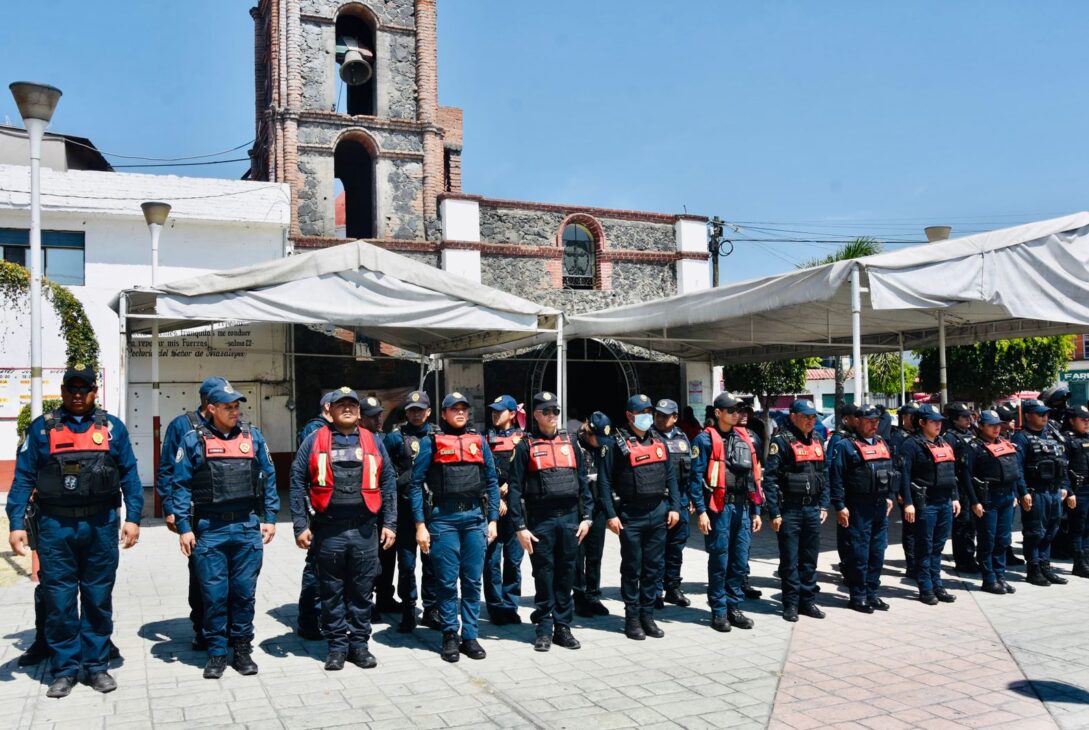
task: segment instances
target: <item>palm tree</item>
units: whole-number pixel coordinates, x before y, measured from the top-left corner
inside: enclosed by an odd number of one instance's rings
[[[809,268],[867,256],[880,253],[882,249],[881,243],[872,237],[858,237],[842,245],[837,251],[823,258],[811,260],[800,265],[799,268]],[[842,357],[837,354],[834,359],[835,393],[835,423],[839,424],[844,404],[844,385],[845,375],[842,365]],[[862,363],[855,363],[855,367],[860,367]],[[861,394],[856,394],[856,398],[861,398]]]

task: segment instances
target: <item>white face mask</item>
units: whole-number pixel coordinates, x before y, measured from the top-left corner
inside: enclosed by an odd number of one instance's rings
[[[654,420],[652,414],[641,413],[635,416],[634,423],[635,428],[641,431],[647,431],[653,424]]]

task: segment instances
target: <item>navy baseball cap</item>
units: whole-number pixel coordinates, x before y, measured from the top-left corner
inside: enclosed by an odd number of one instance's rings
[[[208,395],[208,402],[212,404],[223,404],[247,400],[243,394],[237,391],[228,383],[223,383],[212,389]]]
[[[931,404],[922,404],[915,415],[917,420],[928,420],[941,421],[946,419],[937,408]]]
[[[62,385],[66,385],[72,380],[78,379],[83,381],[89,386],[97,386],[97,377],[93,368],[77,363],[67,368],[62,377]]]
[[[602,437],[609,436],[612,431],[611,421],[607,415],[599,411],[594,411],[589,419],[590,429],[595,436]]]
[[[877,419],[881,417],[881,414],[877,406],[869,404],[865,404],[856,409],[858,417],[866,419]]]
[[[517,403],[513,396],[507,395],[501,395],[495,399],[492,403],[488,405],[488,408],[498,412],[499,411],[508,410],[513,412],[517,410]]]
[[[803,399],[798,399],[793,401],[790,407],[790,413],[796,414],[816,416],[817,412],[811,401]]]
[[[989,409],[981,412],[980,415],[980,423],[983,425],[999,425],[1006,422],[996,409]]]
[[[331,405],[342,400],[351,400],[359,404],[361,400],[356,392],[348,386],[344,386],[331,392],[326,396],[329,398],[329,404]]]
[[[464,404],[467,406],[471,406],[470,401],[462,393],[455,391],[445,396],[442,402],[442,409],[445,410],[453,407],[459,404]]]
[[[1079,405],[1077,406],[1069,406],[1066,411],[1066,415],[1071,418],[1080,418],[1089,419],[1089,408],[1085,405]]]
[[[202,382],[199,388],[199,394],[201,398],[207,398],[211,391],[218,386],[226,384],[230,381],[220,376],[211,376]]]
[[[428,394],[424,391],[413,391],[407,396],[404,406],[406,410],[414,408],[425,409],[430,408],[430,403]]]
[[[337,394],[337,390],[332,390],[322,396],[320,400],[319,405],[322,407],[330,405],[334,402]]]
[[[636,394],[631,396],[627,402],[626,409],[627,411],[636,412],[640,412],[653,408],[653,402],[644,394]]]
[[[744,401],[729,392],[722,392],[716,396],[713,402],[713,408],[718,409],[738,408],[744,405]]]
[[[670,399],[660,399],[655,406],[655,411],[665,415],[674,415],[679,413],[678,403]]]
[[[919,407],[914,403],[908,403],[900,407],[897,412],[899,416],[908,415],[915,415]]]
[[[373,396],[368,396],[360,401],[362,415],[370,417],[376,416],[382,413],[384,409],[379,400]]]
[[[1015,420],[1017,416],[1017,411],[1015,406],[1009,403],[1008,403],[997,406],[994,410],[1004,423]]]
[[[533,410],[540,410],[549,407],[559,407],[559,403],[556,394],[548,391],[544,391],[534,395],[532,401]]]
[[[1021,404],[1021,409],[1023,413],[1050,414],[1050,408],[1038,399],[1024,399]]]

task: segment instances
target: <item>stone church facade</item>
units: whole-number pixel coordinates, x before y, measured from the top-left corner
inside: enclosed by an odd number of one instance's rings
[[[490,286],[575,313],[651,299],[708,287],[706,217],[607,209],[579,205],[501,200],[461,189],[462,110],[438,103],[436,0],[262,0],[250,11],[255,23],[255,141],[249,178],[289,183],[292,191],[291,240],[298,251],[361,239]],[[573,343],[569,380],[613,380],[609,401],[635,389],[685,402],[685,366],[642,357],[614,343]],[[521,400],[555,376],[547,371],[549,347],[503,360],[448,362],[442,387],[466,390],[482,403],[505,391]],[[364,387],[386,388],[414,378],[410,367],[377,359],[330,370]],[[303,359],[299,359],[299,404],[315,399],[318,390],[341,384],[307,376]],[[614,403],[592,404],[574,387],[569,396],[576,411],[596,407],[615,410]],[[335,347],[301,331],[296,352]],[[342,195],[343,221],[337,228],[337,197]],[[701,378],[706,368],[690,364]],[[333,377],[326,361],[323,377]],[[452,2],[443,10],[458,12]]]

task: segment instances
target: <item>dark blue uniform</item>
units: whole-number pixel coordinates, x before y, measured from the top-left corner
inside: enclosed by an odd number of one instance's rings
[[[266,442],[258,429],[240,421],[229,433],[221,433],[211,423],[205,428],[213,437],[228,441],[243,438],[243,427],[250,432],[255,466],[259,473],[254,475],[256,497],[212,505],[194,503],[193,492],[212,471],[212,482],[216,479],[205,453],[205,436],[195,430],[186,434],[175,457],[172,499],[180,534],[193,533],[196,539],[193,556],[201,586],[205,609],[203,632],[210,656],[225,656],[229,641],[234,644],[251,642],[254,634],[253,622],[256,585],[264,552],[260,524],[275,524],[279,505],[274,467],[271,461]],[[230,622],[228,626],[228,604],[230,608]]]
[[[521,564],[524,557],[524,551],[519,541],[509,513],[500,516],[497,523],[497,539],[489,545],[486,552],[483,587],[489,617],[498,622],[517,620],[517,613],[521,591]],[[499,431],[488,430],[487,438],[496,464],[497,479],[501,488],[509,482],[508,474],[513,451],[509,440],[517,442],[523,437],[520,429],[513,428]]]
[[[969,507],[968,493],[963,492],[963,482],[959,494],[962,509],[958,516],[954,518],[951,530],[952,544],[954,559],[957,569],[966,572],[973,572],[976,564],[976,546],[975,523]],[[972,429],[964,430],[950,427],[942,436],[953,447],[958,465],[963,465],[967,452],[979,441]]]
[[[41,565],[39,574],[47,611],[44,629],[45,639],[51,651],[54,677],[76,677],[81,666],[92,674],[107,671],[112,630],[112,596],[119,556],[120,502],[125,502],[125,521],[139,525],[143,504],[143,491],[126,427],[120,420],[99,410],[77,417],[62,409],[33,420],[16,458],[15,473],[6,507],[11,530],[25,530],[25,511],[35,489],[40,490],[36,499],[40,508],[38,549]],[[108,450],[100,464],[91,464],[92,458],[74,468],[56,464],[59,458],[50,456],[50,440],[46,429],[47,419],[54,425],[78,434],[99,426],[108,429]],[[63,492],[82,493],[85,477],[100,474],[104,468],[111,483],[98,485],[98,494],[87,497],[61,495],[47,499],[42,492],[42,479],[64,479]]]
[[[162,439],[160,458],[155,487],[160,499],[164,517],[175,515],[172,503],[172,485],[176,452],[181,445],[184,436],[204,421],[198,410],[176,416],[168,425]],[[203,608],[200,586],[191,554],[187,560],[189,579],[189,587],[188,596],[190,608],[190,618],[195,636],[202,638]]]
[[[487,513],[478,498],[458,498],[449,496],[435,477],[434,465],[435,449],[434,434],[422,440],[413,467],[409,493],[415,523],[426,523],[431,539],[431,559],[436,581],[437,605],[443,632],[457,632],[459,627],[458,583],[461,587],[460,616],[462,640],[475,640],[478,635],[479,600],[487,541],[487,522],[497,521],[499,493],[493,456],[484,439],[473,433],[482,444],[483,460],[478,491],[483,494]],[[425,509],[424,485],[426,481],[434,497],[428,513]],[[444,426],[443,434],[456,436],[471,432]]]
[[[371,631],[372,596],[374,582],[379,570],[379,528],[397,530],[397,512],[395,468],[380,439],[374,438],[381,464],[378,475],[382,493],[381,526],[376,515],[368,510],[359,491],[362,467],[361,455],[351,456],[360,445],[358,433],[344,435],[331,427],[334,483],[352,484],[352,498],[341,503],[331,503],[324,512],[310,517],[306,505],[306,499],[311,482],[311,458],[317,432],[306,437],[296,454],[290,474],[290,503],[294,533],[297,537],[309,527],[312,533],[311,548],[316,557],[322,610],[322,631],[329,644],[329,651],[345,652],[368,648]]]
[[[853,432],[848,431],[843,425],[832,433],[825,445],[825,455],[826,465],[830,471],[836,445],[843,440],[850,440],[854,436]],[[836,538],[837,554],[840,560],[839,567],[840,572],[846,578],[844,565],[850,560],[849,554],[850,548],[848,536],[846,532],[837,529]]]
[[[837,523],[837,534],[846,547],[841,570],[848,586],[850,599],[857,604],[876,605],[881,573],[888,541],[888,508],[900,486],[895,474],[891,451],[880,436],[866,440],[856,435],[855,439],[843,438],[837,441],[832,453],[829,471],[830,503],[836,512],[848,509],[848,524],[846,528]]]
[[[914,542],[911,531],[913,527],[904,520],[904,504],[900,496],[900,491],[898,487],[895,491],[895,500],[898,504],[901,518],[901,543],[905,558],[905,574],[914,580],[916,569]],[[901,466],[901,452],[904,442],[911,437],[912,433],[899,426],[894,426],[891,431],[888,443],[893,456],[894,464],[898,471],[902,471]]]
[[[600,605],[601,595],[601,566],[605,540],[606,524],[606,516],[599,494],[597,477],[601,455],[600,446],[591,450],[587,443],[583,456],[589,459],[587,467],[592,497],[592,520],[590,529],[579,546],[574,582],[574,600],[577,610],[582,614],[593,615],[591,606],[595,604]],[[606,436],[597,436],[600,445],[611,439]]]
[[[780,556],[779,574],[782,585],[782,599],[784,610],[813,606],[817,592],[816,566],[820,548],[821,512],[829,509],[827,467],[819,437],[814,433],[805,436],[790,422],[784,430],[779,432],[771,441],[763,482],[767,501],[765,513],[771,521],[781,516],[783,521],[777,533]],[[804,452],[809,461],[799,459],[798,452]]]
[[[1062,505],[1061,491],[1069,491],[1066,456],[1064,446],[1054,438],[1054,432],[1046,428],[1042,431],[1034,431],[1026,427],[1016,432],[1011,440],[1018,449],[1028,494],[1032,494],[1033,502],[1031,510],[1022,510],[1023,544],[1027,570],[1031,572],[1042,569],[1050,570],[1051,544],[1059,530]]]
[[[539,636],[550,636],[556,627],[569,627],[573,619],[573,584],[579,549],[577,534],[580,522],[592,520],[593,502],[583,455],[577,445],[562,431],[549,438],[533,432],[517,444],[510,460],[508,502],[511,527],[515,533],[527,528],[537,539],[530,556],[535,587],[535,610],[531,617]]]
[[[1011,542],[1014,502],[1026,493],[1026,487],[1016,452],[1003,456],[996,456],[988,448],[996,448],[994,443],[989,444],[978,438],[966,448],[960,467],[961,494],[965,497],[961,510],[969,511],[977,505],[982,505],[984,512],[982,517],[971,516],[976,526],[978,559],[984,584],[1003,584],[1005,575],[1007,549]],[[998,443],[1010,443],[999,438]]]
[[[1074,554],[1074,571],[1076,575],[1084,573],[1083,577],[1089,576],[1089,433],[1079,434],[1071,429],[1064,432],[1068,470],[1071,488],[1077,497],[1075,509],[1071,511],[1069,519],[1070,523],[1071,546]]]
[[[307,421],[300,430],[297,437],[297,446],[299,446],[313,433],[320,428],[329,424],[331,422],[322,416],[316,416]]]
[[[601,446],[598,476],[598,487],[601,503],[608,519],[619,517],[623,528],[619,535],[621,550],[621,595],[625,605],[625,614],[628,619],[653,616],[658,581],[664,559],[668,511],[680,512],[680,500],[675,471],[669,467],[667,445],[651,430],[646,431],[641,439],[623,429],[618,429],[614,440]],[[633,467],[628,453],[635,447],[660,452],[661,460],[648,466]]]
[[[952,516],[952,501],[957,495],[956,459],[940,463],[936,462],[923,435],[917,434],[905,441],[901,449],[901,496],[906,506],[915,506],[915,523],[911,527],[916,559],[916,579],[921,596],[933,593],[938,589],[943,589],[941,574],[941,557],[943,548],[950,535]],[[932,444],[948,445],[939,437]],[[918,501],[925,501],[925,506],[919,507]]]
[[[306,637],[315,637],[321,633],[321,603],[316,551],[313,541],[307,553],[301,578],[300,593],[298,603],[298,632]],[[328,420],[321,416],[311,418],[300,430],[296,441],[299,446],[311,435],[320,428],[329,424]]]
[[[682,581],[683,554],[690,532],[690,516],[687,509],[688,499],[681,498],[682,507],[679,512],[680,518],[675,525],[667,530],[664,564],[662,574],[657,583],[657,592],[660,596],[665,590],[680,590]],[[668,446],[670,466],[675,470],[679,492],[686,493],[692,465],[691,444],[686,435],[675,425],[669,433],[662,433],[654,429]]]
[[[397,589],[404,614],[412,613],[414,621],[415,604],[419,595],[425,613],[434,607],[437,601],[434,576],[430,554],[420,554],[422,576],[418,593],[416,581],[416,563],[418,548],[415,538],[415,523],[409,489],[412,478],[414,460],[421,444],[431,432],[431,424],[426,422],[418,429],[406,422],[385,437],[384,445],[397,469],[398,511],[398,524],[396,545],[398,565]]]
[[[748,573],[748,561],[752,530],[752,517],[759,514],[759,508],[753,502],[749,480],[754,479],[752,465],[747,469],[739,468],[732,458],[734,442],[741,440],[733,428],[728,432],[718,431],[724,442],[724,451],[735,477],[733,488],[728,485],[722,511],[712,511],[706,501],[707,473],[712,451],[711,436],[703,431],[691,442],[693,457],[687,485],[687,496],[694,505],[698,515],[709,514],[711,530],[704,538],[708,561],[708,600],[713,616],[725,616],[730,609],[738,609],[744,598],[742,584]]]

